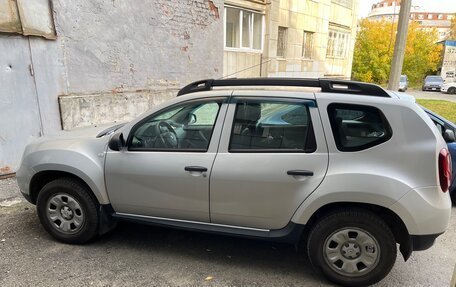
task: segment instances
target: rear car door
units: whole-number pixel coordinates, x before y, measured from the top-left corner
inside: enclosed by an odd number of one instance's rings
[[[108,150],[106,160],[105,175],[108,194],[114,210],[122,215],[134,216],[135,215],[209,222],[209,176],[215,157],[223,121],[227,106],[226,101],[227,97],[208,98],[189,101],[171,106],[149,116],[135,125],[131,130],[127,140],[127,148],[120,151]]]
[[[296,98],[241,96],[233,96],[228,109],[218,152],[211,174],[210,214],[212,223],[263,229],[279,229],[286,226],[299,206],[317,187],[323,179],[328,165],[328,153],[318,110],[312,94],[305,95],[308,99]]]

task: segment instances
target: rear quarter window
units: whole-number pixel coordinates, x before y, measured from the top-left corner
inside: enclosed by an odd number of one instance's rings
[[[388,141],[392,136],[392,130],[387,120],[382,112],[377,108],[369,106],[346,104],[332,104],[328,106],[328,113],[332,131],[336,145],[338,150],[346,152],[361,151]]]

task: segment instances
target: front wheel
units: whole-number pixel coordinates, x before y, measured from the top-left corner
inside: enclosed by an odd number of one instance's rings
[[[312,229],[309,234],[307,249],[310,261],[317,271],[322,272],[329,280],[341,285],[358,286],[363,286],[373,284],[381,280],[389,273],[393,266],[397,255],[397,249],[395,239],[390,229],[382,219],[370,212],[362,210],[339,210],[328,215],[320,219]]]
[[[447,91],[449,94],[456,94],[456,88],[454,87],[449,88]]]
[[[94,238],[98,233],[98,219],[97,202],[89,195],[90,191],[83,183],[71,178],[61,178],[50,182],[44,186],[38,195],[37,202],[37,211],[39,219],[45,230],[58,240],[65,243],[80,244],[84,243]]]

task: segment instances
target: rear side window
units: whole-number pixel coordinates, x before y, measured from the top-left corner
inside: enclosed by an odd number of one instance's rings
[[[382,112],[378,109],[374,107],[368,106],[345,104],[332,104],[328,106],[328,113],[332,130],[337,148],[341,151],[360,151],[388,141],[392,136],[392,131],[390,126]]]
[[[308,106],[307,103],[263,101],[239,102],[236,105],[236,110],[231,137],[229,151],[232,152],[303,152],[310,153],[316,151],[316,143]]]

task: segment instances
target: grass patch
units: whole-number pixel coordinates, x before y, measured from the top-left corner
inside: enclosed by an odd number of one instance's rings
[[[454,123],[456,123],[456,103],[442,100],[435,100],[417,99],[417,103],[418,103],[424,107],[440,115],[453,122]]]

